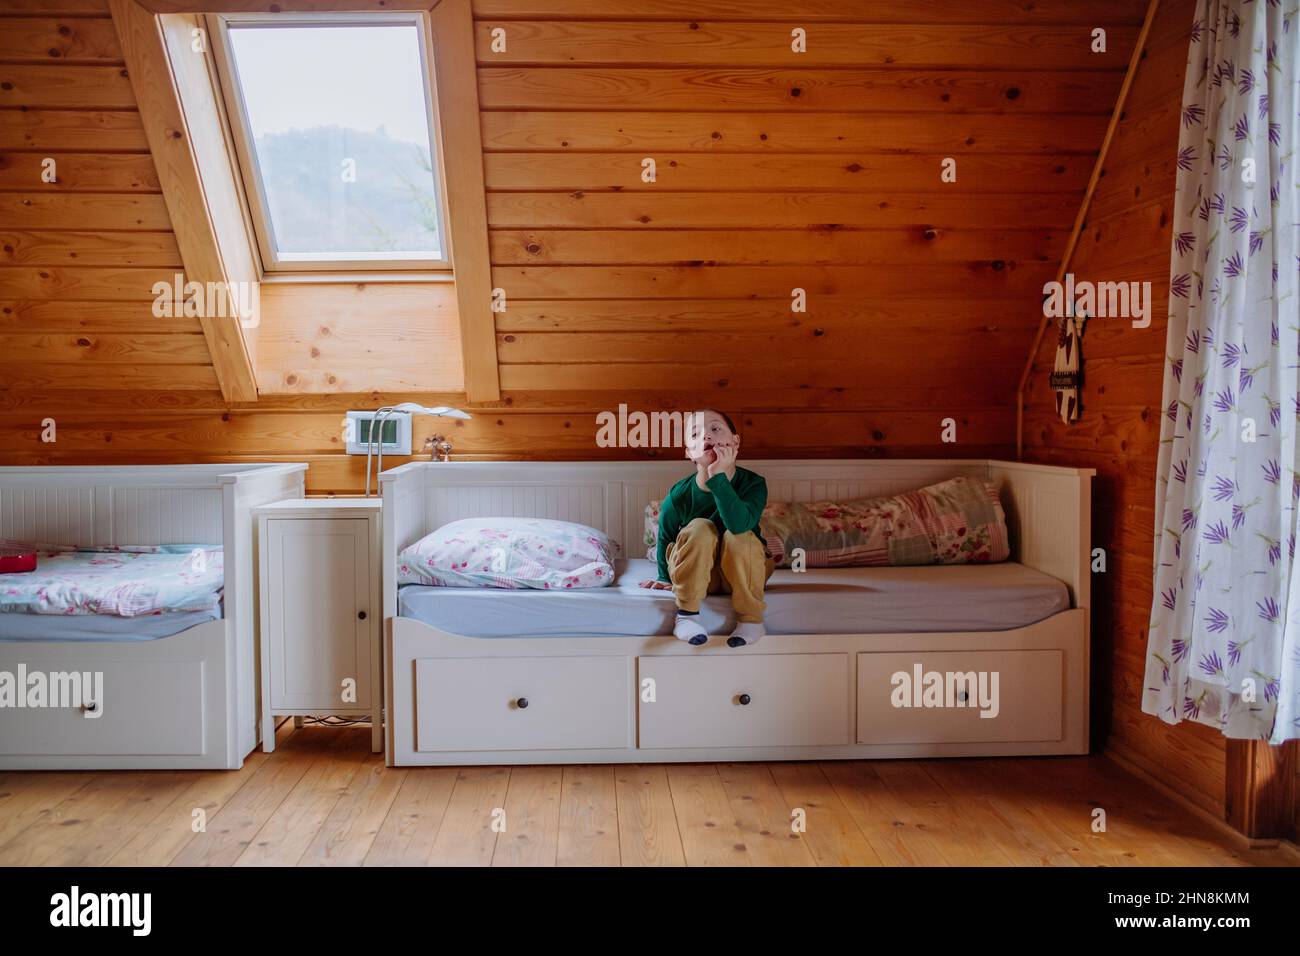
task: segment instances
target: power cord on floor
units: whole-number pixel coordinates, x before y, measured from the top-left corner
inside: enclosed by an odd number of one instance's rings
[[[368,718],[352,718],[332,715],[328,715],[323,717],[303,716],[303,724],[317,724],[329,726],[347,726],[363,724],[370,725],[372,721]]]
[[[301,716],[302,725],[313,724],[327,726],[335,726],[370,725],[371,721],[365,718],[351,718],[332,716],[323,717]],[[286,716],[277,722],[276,727],[277,731],[283,728],[285,724],[296,719],[291,716]]]
[[[335,715],[327,715],[322,717],[305,715],[299,717],[287,716],[277,722],[276,726],[277,730],[284,726],[285,722],[297,719],[301,720],[303,725],[312,724],[327,726],[339,726],[372,725],[372,720],[368,717],[347,717]],[[386,713],[386,709],[381,709],[381,721]]]

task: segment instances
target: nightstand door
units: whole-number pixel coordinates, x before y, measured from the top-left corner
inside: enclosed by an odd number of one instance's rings
[[[370,706],[372,614],[369,522],[364,519],[269,519],[267,550],[271,594],[264,597],[270,606],[271,708],[302,709],[318,708],[324,711],[368,710]],[[355,701],[345,698],[344,680],[355,680]]]

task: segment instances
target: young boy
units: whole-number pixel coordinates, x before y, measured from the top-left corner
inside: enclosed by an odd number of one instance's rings
[[[707,408],[687,415],[685,423],[686,458],[694,462],[696,471],[673,486],[661,505],[657,548],[658,580],[639,582],[642,588],[673,590],[678,608],[673,633],[679,639],[696,646],[706,644],[709,634],[699,622],[700,603],[706,594],[730,593],[739,625],[727,641],[729,647],[740,647],[756,643],[764,634],[764,587],[774,568],[758,526],[768,496],[764,477],[735,465],[741,440],[729,416]]]

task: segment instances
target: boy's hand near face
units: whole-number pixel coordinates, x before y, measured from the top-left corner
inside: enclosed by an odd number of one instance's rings
[[[735,443],[715,445],[713,449],[713,459],[707,466],[707,478],[711,478],[719,474],[728,475],[734,470],[738,452],[738,448]]]

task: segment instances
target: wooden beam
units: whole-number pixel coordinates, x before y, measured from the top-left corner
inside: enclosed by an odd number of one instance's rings
[[[1147,11],[1133,49],[1128,68],[1122,84],[1086,190],[1077,212],[1073,228],[1066,245],[1056,277],[1058,283],[1063,281],[1078,241],[1111,144],[1121,119],[1125,103],[1140,64],[1144,47],[1159,6],[1159,0],[1149,0]],[[1017,390],[1016,460],[1023,460],[1023,429],[1026,387],[1034,365],[1037,354],[1050,320],[1045,315],[1040,321],[1037,332],[1030,348]]]
[[[1297,782],[1297,743],[1293,741],[1279,746],[1271,746],[1263,741],[1228,739],[1226,753],[1225,814],[1230,825],[1251,840],[1269,841],[1294,837],[1296,820]]]
[[[207,213],[228,281],[256,283],[261,279],[261,268],[237,165],[228,123],[217,83],[210,38],[206,38],[199,52],[194,49],[195,36],[205,36],[204,21],[197,15],[162,15],[158,19],[178,90],[188,133],[207,203]],[[260,315],[255,314],[246,318],[241,327],[245,346],[255,367]]]
[[[187,281],[226,284],[256,279],[238,253],[239,240],[246,244],[246,236],[219,236],[218,229],[226,229],[229,197],[212,170],[219,169],[211,152],[214,140],[207,133],[199,134],[189,126],[178,82],[190,87],[196,80],[195,64],[173,64],[159,19],[134,0],[110,0],[110,7],[181,256]],[[228,401],[256,401],[257,393],[254,366],[239,315],[200,315],[200,321],[223,397]]]
[[[487,211],[473,28],[470,0],[442,0],[431,13],[438,120],[443,158],[442,167],[448,207],[447,222],[460,321],[466,394],[471,402],[496,401],[500,396],[492,306],[492,282],[488,244]]]

